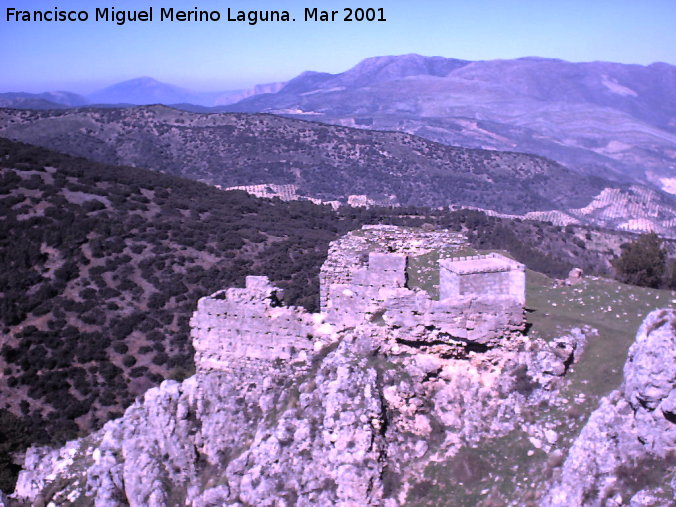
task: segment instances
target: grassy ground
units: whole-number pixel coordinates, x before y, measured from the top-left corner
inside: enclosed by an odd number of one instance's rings
[[[427,292],[434,299],[439,299],[439,259],[464,256],[477,255],[477,251],[471,248],[467,247],[462,249],[452,248],[434,250],[422,255],[409,257],[407,268],[407,273],[408,287],[412,289],[418,288]]]
[[[406,505],[415,506],[448,505],[460,506],[501,505],[499,498],[512,498],[515,491],[534,487],[533,472],[544,469],[548,456],[540,450],[533,450],[525,432],[517,429],[502,437],[487,440],[477,447],[464,447],[454,456],[445,462],[432,462],[425,468],[425,480],[414,486],[409,492]]]
[[[611,280],[596,278],[585,278],[579,285],[557,287],[552,280],[541,274],[528,271],[527,276],[527,319],[532,325],[530,335],[550,339],[563,335],[570,328],[588,325],[598,329],[599,335],[589,339],[582,359],[573,369],[570,375],[571,391],[582,391],[592,395],[601,396],[618,387],[622,380],[622,369],[630,346],[642,321],[648,313],[657,308],[676,308],[676,292],[631,286]]]

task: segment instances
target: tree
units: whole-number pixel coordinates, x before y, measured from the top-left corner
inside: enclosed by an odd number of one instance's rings
[[[649,233],[641,236],[634,242],[623,245],[623,253],[612,262],[616,270],[616,276],[618,280],[624,283],[653,288],[661,287],[664,277],[667,258],[667,253],[662,247],[661,241],[657,234]]]

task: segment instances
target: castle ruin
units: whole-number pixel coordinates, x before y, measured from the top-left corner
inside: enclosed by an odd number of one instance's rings
[[[327,257],[320,271],[320,308],[324,312],[328,299],[328,293],[331,285],[339,283],[347,284],[351,283],[354,273],[360,268],[366,267],[370,253],[398,253],[407,257],[423,255],[432,251],[446,250],[450,252],[457,251],[466,246],[466,239],[463,234],[446,230],[427,231],[422,229],[384,225],[365,225],[359,230],[353,231],[331,243]]]
[[[196,367],[205,370],[256,369],[278,360],[285,364],[302,363],[314,350],[335,339],[341,333],[360,326],[382,328],[384,339],[411,345],[483,350],[497,346],[524,330],[525,278],[524,266],[500,254],[439,258],[435,266],[438,289],[436,295],[409,283],[410,260],[416,255],[424,255],[436,248],[459,250],[463,244],[461,235],[447,231],[427,232],[401,228],[371,226],[352,233],[333,243],[321,272],[321,313],[311,314],[302,308],[282,306],[282,290],[271,285],[267,277],[247,276],[245,288],[226,289],[201,299],[191,321]],[[359,248],[345,248],[353,240]]]
[[[408,287],[406,276],[407,255],[399,254],[370,253],[367,267],[355,270],[350,283],[331,284],[325,311],[329,322],[339,327],[353,327],[370,323],[404,330],[418,341],[438,341],[440,334],[455,340],[471,341],[480,345],[495,346],[508,335],[523,330],[523,309],[525,301],[525,277],[524,266],[499,254],[459,258],[443,259],[438,262],[440,299],[436,299],[423,290]],[[435,330],[434,335],[425,332]]]

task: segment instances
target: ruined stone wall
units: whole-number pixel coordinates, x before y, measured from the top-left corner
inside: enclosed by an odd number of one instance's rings
[[[353,231],[331,243],[327,258],[320,271],[320,306],[323,312],[327,306],[330,287],[335,284],[351,284],[355,272],[368,266],[369,253],[394,253],[403,254],[408,256],[425,254],[433,250],[455,251],[467,246],[466,238],[463,234],[447,230],[427,231],[413,228],[385,225],[366,225],[359,230]]]
[[[458,339],[486,345],[497,345],[500,340],[522,330],[524,325],[523,305],[519,297],[512,292],[511,272],[519,273],[519,264],[501,256],[485,256],[474,259],[465,258],[459,259],[450,267],[464,274],[453,273],[454,296],[434,301],[427,292],[406,288],[406,255],[371,253],[367,267],[355,270],[350,284],[334,284],[329,288],[326,309],[328,321],[340,327],[352,327],[368,324],[390,326],[418,338],[444,335],[446,339]],[[494,269],[488,272],[474,271],[487,268]],[[464,283],[466,294],[461,294]]]
[[[303,309],[292,307],[282,307],[279,302],[283,292],[270,284],[267,277],[249,276],[245,288],[232,288],[217,292],[210,296],[201,298],[191,320],[191,332],[195,354],[195,362],[198,370],[228,370],[249,363],[249,369],[254,365],[280,360],[287,362],[303,358],[303,351],[311,350],[313,345],[312,339],[316,327],[311,315]]]
[[[459,290],[460,295],[468,295],[485,293],[494,295],[505,294],[509,294],[510,288],[510,283],[509,276],[502,272],[479,273],[470,275],[461,276]]]
[[[430,299],[425,293],[408,291],[412,294],[396,294],[391,297],[385,297],[380,310],[376,307],[375,311],[380,314],[386,325],[408,331],[412,335],[420,334],[422,328],[426,331],[424,340],[439,341],[458,339],[488,346],[496,346],[514,334],[523,331],[524,325],[523,307],[509,296],[498,296],[488,297],[466,296],[452,300],[450,299],[438,301]]]
[[[230,288],[201,299],[190,323],[197,370],[238,370],[249,376],[274,364],[303,364],[315,346],[336,339],[340,332],[359,326],[383,326],[404,341],[425,342],[437,345],[441,342],[494,346],[514,333],[523,330],[524,272],[522,265],[498,254],[439,260],[441,300],[437,300],[421,289],[412,289],[407,286],[407,270],[408,254],[426,252],[429,246],[460,244],[460,237],[443,233],[430,236],[417,236],[400,228],[372,227],[345,241],[360,245],[357,249],[335,250],[322,268],[323,314],[310,314],[302,308],[282,306],[282,290],[271,285],[267,277],[247,276],[245,288]],[[405,239],[409,243],[397,245]]]
[[[333,283],[328,287],[327,296],[327,303],[324,309],[328,315],[331,322],[344,325],[349,327],[363,322],[370,305],[379,299],[380,290],[403,288],[406,284],[406,270],[407,256],[400,254],[371,252],[368,256],[367,267],[354,269],[351,274],[349,283]]]
[[[397,329],[404,334],[408,333],[412,340],[459,339],[492,346],[498,345],[500,341],[524,329],[524,315],[523,306],[510,296],[477,297],[473,295],[439,301],[431,299],[428,294],[422,291],[403,288],[395,289],[336,285],[331,288],[327,317],[329,321],[339,327],[354,327],[367,324],[385,326]]]

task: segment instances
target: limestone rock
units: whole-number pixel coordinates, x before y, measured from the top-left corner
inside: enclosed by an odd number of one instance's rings
[[[564,376],[571,365],[578,361],[584,351],[588,337],[597,334],[596,330],[586,325],[584,328],[573,328],[567,334],[557,338],[548,343],[541,342],[537,344],[537,350],[534,355],[529,368],[536,380],[544,385],[550,385],[554,378]]]
[[[649,451],[663,457],[671,451],[676,451],[676,315],[674,311],[659,311],[651,314],[644,322],[639,330],[636,341],[629,350],[628,358],[624,368],[624,383],[623,394],[634,410],[639,438]]]
[[[395,238],[384,245],[400,245],[392,251],[371,251],[351,272],[324,270],[326,314],[310,314],[303,309],[281,305],[281,291],[264,277],[247,277],[245,288],[230,288],[201,299],[191,322],[197,374],[181,383],[166,381],[130,406],[121,418],[107,423],[100,431],[56,449],[30,448],[13,497],[26,503],[81,504],[101,506],[326,505],[404,505],[410,489],[418,489],[428,465],[450,461],[464,446],[478,447],[485,441],[517,433],[547,453],[555,449],[561,439],[553,424],[539,425],[530,420],[533,406],[561,406],[557,391],[568,368],[579,358],[591,329],[578,329],[549,343],[524,338],[523,269],[518,263],[494,256],[444,262],[450,286],[441,287],[447,298],[434,300],[427,292],[407,287],[406,253],[425,249],[424,244],[402,246],[396,242],[409,235],[398,228],[366,228],[367,237]],[[627,400],[617,393],[605,400],[583,432],[563,481],[577,481],[569,493],[551,493],[556,502],[583,497],[591,483],[575,479],[578,471],[609,478],[622,459],[639,459],[647,446],[667,452],[672,444],[663,420],[670,421],[676,401],[662,378],[643,388],[646,378],[662,375],[646,357],[655,348],[674,351],[660,323],[652,323],[648,339],[637,342],[627,382]],[[448,241],[449,233],[424,232],[432,243]],[[636,438],[636,413],[641,413],[643,444]],[[485,295],[480,290],[486,283],[498,293]]]
[[[566,285],[577,285],[582,281],[583,277],[583,270],[580,268],[574,268],[570,270],[570,271],[566,280]]]
[[[676,350],[676,310],[657,310],[648,315],[639,329],[635,343],[630,349],[624,369],[625,380],[622,389],[614,391],[602,400],[571,447],[560,476],[543,500],[541,506],[560,507],[575,505],[601,506],[619,502],[615,497],[621,493],[623,476],[644,474],[644,468],[663,470],[666,482],[671,477],[672,483],[676,483],[676,463],[672,460],[676,449],[676,420],[671,416],[676,388],[676,362],[673,355]],[[651,505],[638,503],[641,498],[651,497],[651,493],[638,491],[633,497],[631,505]]]
[[[28,451],[25,470],[21,473],[14,498],[30,503],[40,498],[59,505],[74,501],[97,506],[139,505],[165,506],[256,505],[400,505],[411,482],[418,479],[428,461],[451,455],[465,442],[475,445],[484,439],[504,435],[519,425],[519,414],[526,399],[515,393],[506,394],[511,381],[510,366],[520,355],[513,351],[494,351],[477,360],[444,359],[434,354],[389,355],[383,345],[387,329],[368,326],[340,334],[339,341],[321,350],[311,361],[311,371],[262,372],[257,378],[243,376],[237,371],[204,370],[181,383],[166,381],[129,407],[122,418],[107,423],[100,431],[56,449],[35,448]]]

